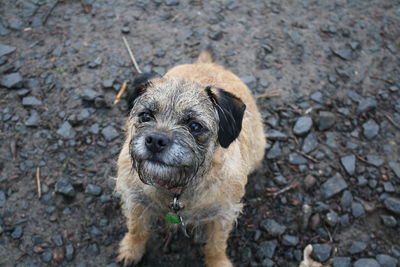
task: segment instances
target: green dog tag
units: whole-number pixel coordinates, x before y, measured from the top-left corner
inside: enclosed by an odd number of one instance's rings
[[[167,221],[173,224],[177,224],[181,223],[181,221],[180,217],[176,214],[172,212],[168,212],[165,217],[166,221]]]

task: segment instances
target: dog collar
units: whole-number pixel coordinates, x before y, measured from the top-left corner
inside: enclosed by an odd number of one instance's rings
[[[178,200],[178,196],[175,196],[173,200],[170,204],[169,207],[170,207],[170,211],[165,215],[165,219],[166,221],[176,225],[179,225],[183,232],[186,237],[189,237],[186,230],[186,226],[182,218],[183,217],[179,215],[179,213],[184,207],[183,203],[182,202]]]

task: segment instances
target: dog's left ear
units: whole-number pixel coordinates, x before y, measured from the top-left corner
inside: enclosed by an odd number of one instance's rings
[[[131,86],[129,86],[127,94],[128,112],[133,108],[134,103],[135,99],[145,92],[146,88],[151,84],[150,80],[158,77],[160,75],[158,75],[154,73],[142,73],[135,77],[135,78]]]
[[[239,135],[242,127],[242,122],[246,106],[241,99],[230,93],[222,89],[217,88],[213,88],[209,85],[205,90],[213,103],[218,113],[219,119],[218,141],[223,148],[227,148]]]

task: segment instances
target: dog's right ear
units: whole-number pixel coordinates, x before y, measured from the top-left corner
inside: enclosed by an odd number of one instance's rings
[[[137,98],[145,92],[147,87],[151,86],[151,79],[158,77],[158,75],[154,73],[142,73],[135,77],[135,78],[132,84],[128,89],[127,95],[128,113],[133,108],[134,102]]]

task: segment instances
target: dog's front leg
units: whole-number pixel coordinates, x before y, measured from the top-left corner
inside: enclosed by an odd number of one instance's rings
[[[146,215],[143,211],[144,210],[142,206],[135,206],[131,213],[127,215],[127,223],[128,231],[125,235],[119,246],[117,261],[123,263],[124,266],[128,266],[133,263],[135,264],[139,262],[145,252],[146,243],[150,236],[147,225],[148,221]]]
[[[207,267],[231,267],[233,266],[226,254],[227,244],[227,240],[229,236],[232,227],[232,223],[228,222],[223,223],[223,222],[217,220],[213,220],[207,224],[207,236],[208,234],[207,242],[204,248],[205,260]]]

